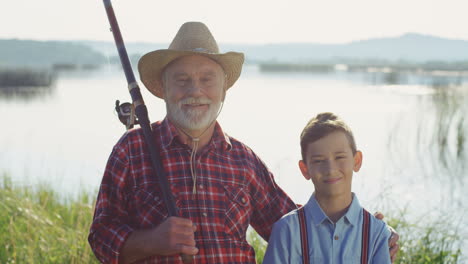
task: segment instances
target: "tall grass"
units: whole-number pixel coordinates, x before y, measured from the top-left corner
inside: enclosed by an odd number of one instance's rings
[[[46,186],[41,186],[33,188],[22,186],[15,186],[9,177],[4,176],[0,185],[0,263],[98,263],[87,242],[87,235],[92,218],[94,201],[88,193],[83,193],[76,198],[63,199],[58,193]],[[410,223],[403,218],[405,214],[401,213],[398,217],[387,221],[401,234],[400,244],[401,248],[396,263],[421,264],[441,263],[448,264],[461,263],[461,237],[457,235],[457,229],[452,229],[445,219],[427,225]],[[248,237],[249,243],[255,248],[257,263],[262,263],[267,243],[253,230]]]
[[[93,202],[86,193],[77,198],[63,202],[58,193],[45,186],[34,188],[14,186],[8,177],[4,177],[0,189],[0,263],[98,263],[93,255],[87,242],[87,236],[93,212],[92,207]]]
[[[416,223],[410,223],[404,220],[406,212],[401,212],[400,217],[389,219],[388,224],[398,230],[401,237],[399,244],[400,249],[395,263],[416,264],[454,264],[465,263],[462,259],[462,254],[461,250],[463,241],[463,237],[459,233],[459,229],[454,220],[449,216],[440,216],[437,220],[427,224],[424,218]]]

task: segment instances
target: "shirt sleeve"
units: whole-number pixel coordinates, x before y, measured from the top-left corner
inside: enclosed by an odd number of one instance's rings
[[[301,263],[301,254],[299,250],[298,245],[295,241],[299,238],[296,231],[290,223],[288,223],[286,218],[283,218],[274,224],[272,232],[269,240],[268,245],[263,261],[264,264],[276,264],[297,263]],[[288,217],[297,217],[297,215],[291,215]]]
[[[94,216],[90,231],[88,238],[89,243],[96,257],[103,263],[118,263],[121,250],[127,238],[133,230],[128,224],[129,220],[125,191],[126,182],[128,171],[128,163],[126,161],[124,148],[120,147],[119,142],[114,148],[108,160],[100,188],[96,204]]]
[[[254,180],[253,187],[253,208],[255,208],[252,219],[250,223],[260,236],[268,242],[270,235],[274,223],[284,215],[297,208],[295,204],[292,200],[276,183],[272,174],[261,160],[257,158],[256,178]]]
[[[387,226],[387,225],[382,222],[380,223],[382,224],[377,226],[379,226],[377,232],[378,234],[376,240],[372,257],[370,263],[383,264],[391,264],[390,254],[389,249],[388,243],[391,234]],[[380,222],[381,220],[376,220]]]

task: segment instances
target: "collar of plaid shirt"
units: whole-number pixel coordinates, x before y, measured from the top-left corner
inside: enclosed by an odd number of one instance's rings
[[[160,130],[161,128],[160,138],[161,144],[164,149],[168,149],[176,140],[179,143],[181,143],[180,137],[176,127],[174,126],[170,120],[166,117],[161,123]],[[229,138],[223,131],[221,127],[217,121],[215,123],[215,129],[209,144],[209,147],[212,147],[216,148],[220,147],[225,150],[230,150],[232,146],[231,142]]]

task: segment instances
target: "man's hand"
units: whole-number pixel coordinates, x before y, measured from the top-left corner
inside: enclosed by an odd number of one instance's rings
[[[390,230],[391,234],[389,241],[389,247],[392,264],[395,260],[399,249],[398,241],[399,239],[399,235],[398,234],[392,227],[388,226],[389,230]],[[377,212],[373,215],[378,219],[383,220],[384,216],[381,212]]]
[[[169,217],[162,223],[156,228],[151,230],[152,236],[153,237],[155,254],[160,255],[170,255],[183,253],[189,255],[194,255],[198,253],[198,250],[195,246],[194,232],[196,231],[196,227],[193,224],[191,220],[183,218],[175,217]]]
[[[136,230],[130,235],[125,243],[121,252],[121,263],[130,263],[143,258],[155,255],[162,255],[166,256],[170,255],[179,254],[194,255],[198,253],[198,249],[195,244],[194,233],[196,229],[191,220],[185,218],[175,217],[169,217],[155,228],[147,230]]]

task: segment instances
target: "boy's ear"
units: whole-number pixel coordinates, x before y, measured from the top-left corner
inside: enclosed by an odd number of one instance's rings
[[[300,160],[298,164],[299,164],[299,169],[300,167],[301,172],[306,180],[310,180],[311,178],[308,173],[308,169],[307,166],[303,160]]]
[[[363,155],[361,151],[357,151],[354,156],[354,166],[353,168],[354,172],[358,172],[360,169],[362,165]]]

